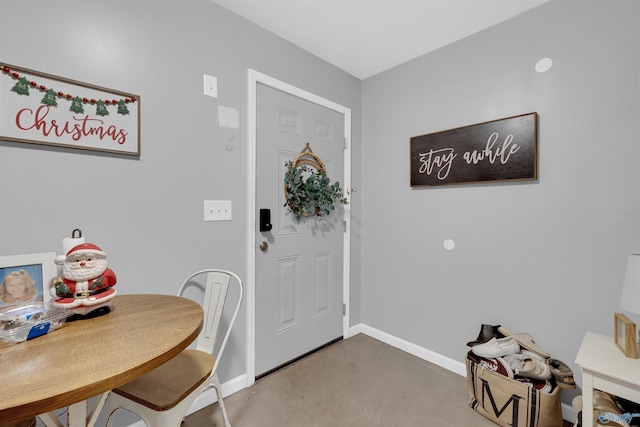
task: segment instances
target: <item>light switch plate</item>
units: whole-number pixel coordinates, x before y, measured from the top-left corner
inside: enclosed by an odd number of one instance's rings
[[[204,91],[204,95],[209,96],[216,98],[217,98],[217,78],[206,74],[204,74],[203,77]]]
[[[228,200],[204,200],[204,221],[228,221],[232,220],[232,202]]]

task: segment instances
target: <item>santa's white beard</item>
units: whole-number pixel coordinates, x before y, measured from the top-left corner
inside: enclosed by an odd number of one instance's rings
[[[90,279],[96,278],[101,275],[106,271],[109,262],[105,259],[100,259],[96,261],[95,266],[88,268],[84,268],[72,269],[69,263],[65,263],[63,267],[63,274],[66,279],[72,280],[77,282],[86,281]]]

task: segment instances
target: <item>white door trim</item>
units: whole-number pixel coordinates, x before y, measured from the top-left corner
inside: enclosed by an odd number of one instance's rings
[[[351,109],[338,104],[296,87],[251,69],[248,69],[248,190],[247,211],[248,225],[248,244],[246,285],[247,339],[246,345],[247,351],[247,387],[252,385],[255,381],[256,364],[255,343],[255,310],[256,306],[255,295],[255,258],[257,245],[255,235],[256,213],[256,185],[257,129],[256,122],[257,110],[256,88],[257,84],[263,84],[325,107],[343,114],[345,118],[344,135],[346,148],[344,152],[344,189],[349,190],[351,186]],[[349,319],[350,315],[350,267],[351,225],[350,205],[346,204],[344,209],[345,233],[344,237],[343,302],[346,308],[343,318],[343,337],[347,339],[350,335]]]

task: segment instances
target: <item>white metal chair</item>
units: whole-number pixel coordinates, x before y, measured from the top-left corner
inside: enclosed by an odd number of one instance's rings
[[[197,276],[206,277],[203,307],[204,313],[203,327],[196,341],[196,349],[186,349],[168,362],[148,373],[112,391],[107,402],[107,427],[112,427],[115,411],[120,408],[126,409],[140,416],[148,427],[159,427],[180,426],[189,407],[202,392],[209,387],[215,388],[225,425],[230,426],[217,373],[217,368],[239,310],[244,291],[241,279],[233,272],[216,269],[205,269],[197,272],[188,277],[179,288],[178,295],[182,295],[189,282],[197,281]],[[213,353],[225,304],[232,282],[239,288],[238,300],[223,336],[223,340],[215,357]]]

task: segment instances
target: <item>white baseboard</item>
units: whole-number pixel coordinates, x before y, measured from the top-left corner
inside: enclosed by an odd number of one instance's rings
[[[466,378],[466,367],[464,363],[419,346],[379,330],[363,324],[359,324],[350,328],[350,337],[359,333],[365,334],[394,347],[462,376]],[[218,401],[214,388],[209,388],[199,396],[187,411],[187,415],[198,411]],[[225,397],[246,388],[247,384],[247,376],[244,374],[222,384],[222,392]],[[563,418],[568,421],[573,422],[577,419],[577,412],[572,406],[562,403],[562,410]],[[128,426],[129,427],[145,427],[144,421],[139,421]]]
[[[360,333],[368,335],[393,347],[397,348],[424,360],[465,377],[466,377],[466,367],[464,363],[450,358],[396,337],[387,333],[363,324],[359,324],[350,328],[350,336]],[[571,422],[575,422],[577,418],[577,411],[570,405],[562,403],[562,409],[563,419]]]
[[[450,371],[466,377],[466,368],[465,364],[414,344],[374,328],[364,325],[360,325],[359,331],[363,333],[392,346],[434,364],[442,367]]]
[[[573,423],[575,423],[577,419],[577,410],[575,409],[570,405],[568,405],[564,403],[561,404],[562,408],[563,419],[569,421]]]

